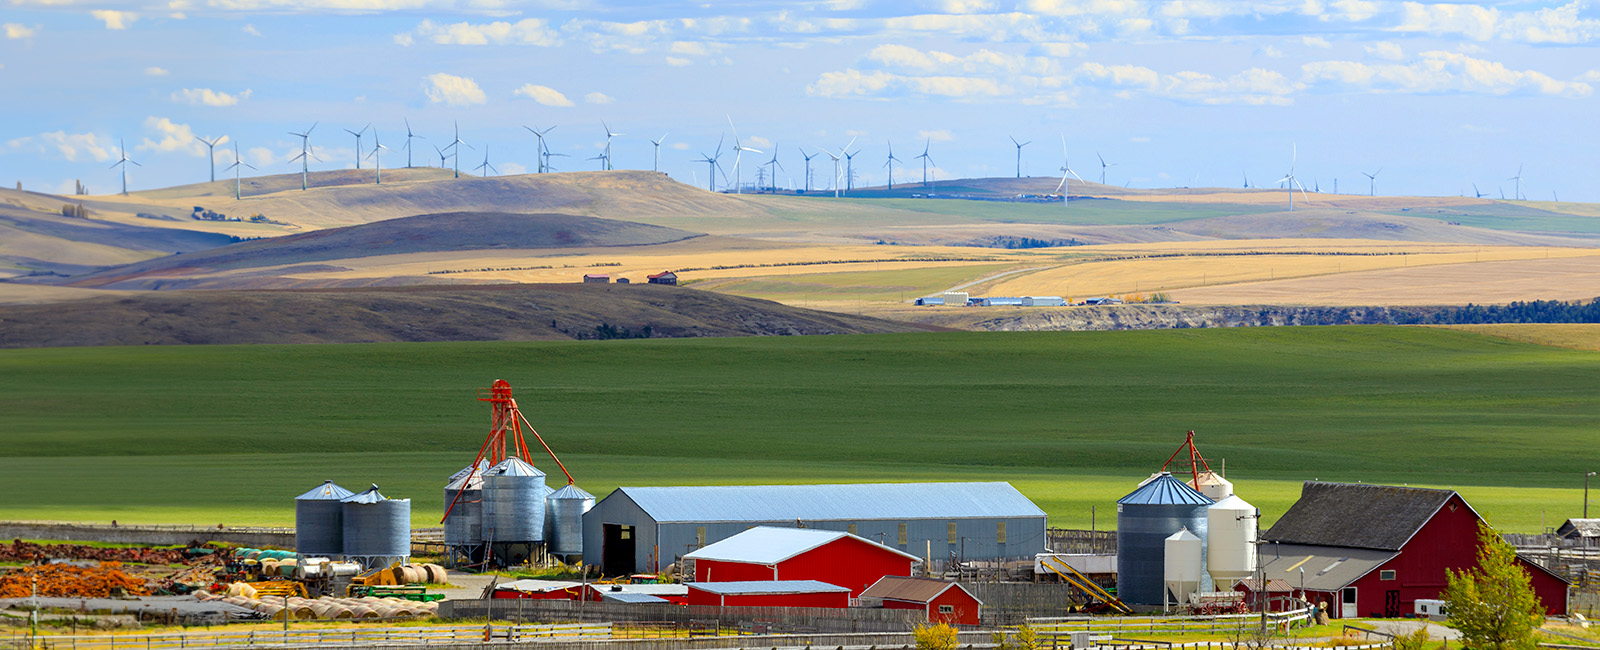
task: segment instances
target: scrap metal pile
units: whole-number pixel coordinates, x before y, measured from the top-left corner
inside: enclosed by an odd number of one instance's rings
[[[26,542],[19,539],[9,544],[0,544],[0,561],[11,562],[39,562],[55,559],[75,559],[148,564],[166,564],[187,563],[200,556],[193,549],[177,548],[162,549],[143,547],[99,547],[77,544],[41,544]]]
[[[32,596],[37,583],[37,596],[62,597],[108,597],[116,595],[147,595],[145,580],[125,574],[119,562],[102,562],[92,568],[68,564],[48,564],[18,568],[0,576],[0,598],[20,598]]]

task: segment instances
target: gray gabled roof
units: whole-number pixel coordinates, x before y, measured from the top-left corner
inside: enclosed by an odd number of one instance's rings
[[[1296,589],[1304,588],[1315,591],[1336,591],[1354,582],[1398,555],[1397,551],[1327,546],[1276,544],[1261,545],[1261,572],[1269,581],[1269,585],[1280,579]]]
[[[1263,535],[1264,540],[1288,544],[1316,545],[1397,551],[1456,493],[1452,490],[1307,481],[1303,486],[1301,498]]]
[[[1600,519],[1590,518],[1570,518],[1555,532],[1559,537],[1568,538],[1576,537],[1581,538],[1600,537]]]
[[[895,483],[739,486],[620,487],[608,499],[623,493],[657,522],[767,522],[1003,518],[1043,518],[1046,514],[1007,482],[952,482],[948,483]]]

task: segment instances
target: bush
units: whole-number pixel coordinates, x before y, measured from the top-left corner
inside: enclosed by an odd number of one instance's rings
[[[1425,623],[1422,626],[1410,633],[1397,635],[1393,640],[1393,650],[1424,650],[1430,640]]]
[[[929,625],[919,625],[913,631],[917,650],[955,650],[958,645],[957,630],[948,624],[940,623]]]

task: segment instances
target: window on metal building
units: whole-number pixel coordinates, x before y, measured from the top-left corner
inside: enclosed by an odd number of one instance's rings
[[[696,528],[696,541],[697,545],[704,546],[706,542],[706,529],[703,525]]]
[[[997,522],[997,543],[1001,544],[1005,544],[1007,541],[1006,521]]]
[[[948,544],[955,544],[959,543],[958,526],[957,522],[951,522],[947,524],[948,538]]]
[[[908,524],[903,522],[898,524],[898,544],[905,545],[908,543]]]

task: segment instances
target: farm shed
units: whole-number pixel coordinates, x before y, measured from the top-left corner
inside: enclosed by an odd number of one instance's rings
[[[1250,603],[1253,608],[1257,602],[1264,602],[1268,611],[1279,612],[1295,609],[1294,600],[1303,598],[1303,594],[1297,590],[1284,579],[1268,579],[1266,590],[1258,589],[1258,580],[1253,578],[1239,580],[1232,590],[1244,594],[1244,602]]]
[[[782,581],[749,581],[702,583],[689,584],[688,604],[705,606],[796,607],[847,608],[850,603],[850,589],[813,580],[786,580]]]
[[[1305,592],[1313,603],[1327,602],[1330,616],[1341,618],[1366,617],[1398,617],[1414,612],[1416,600],[1438,599],[1446,586],[1446,569],[1464,570],[1475,566],[1479,515],[1453,490],[1307,481],[1303,486],[1301,498],[1262,536],[1267,543],[1260,547],[1262,569],[1268,580],[1280,579]],[[1567,610],[1568,582],[1525,558],[1522,563],[1542,604],[1551,615],[1564,615]]]
[[[860,596],[862,591],[885,576],[910,576],[920,557],[841,531],[836,531],[758,526],[704,547],[684,556],[684,560],[693,560],[695,582],[771,580],[815,580],[849,588],[852,596]]]
[[[584,586],[579,582],[524,579],[496,585],[492,597],[498,599],[576,600]]]
[[[584,274],[582,281],[585,283],[610,283],[610,277],[606,274]]]
[[[939,296],[931,296],[929,297],[925,297],[917,298],[915,302],[915,306],[927,306],[944,305],[944,298]]]
[[[677,275],[671,271],[664,271],[664,272],[647,276],[648,283],[652,284],[671,285],[676,285],[678,280]]]
[[[753,486],[620,487],[583,515],[584,563],[600,565],[605,576],[661,571],[686,554],[756,526],[818,529],[845,532],[921,557],[942,560],[958,554],[967,559],[1029,558],[1045,549],[1046,514],[1006,482],[951,482]]]
[[[885,609],[922,609],[930,622],[975,626],[980,624],[979,611],[982,602],[958,584],[929,578],[885,576],[860,595],[864,601],[880,601]]]
[[[1586,546],[1594,546],[1600,543],[1600,519],[1592,518],[1572,518],[1567,520],[1555,531],[1556,536],[1577,545]]]
[[[1065,300],[1057,296],[1026,296],[1022,298],[1022,306],[1051,306],[1056,307],[1061,306],[1065,306]]]
[[[588,584],[583,600],[591,601],[612,600],[626,601],[625,596],[647,596],[680,605],[687,604],[687,585],[672,583],[643,583],[641,584]]]

